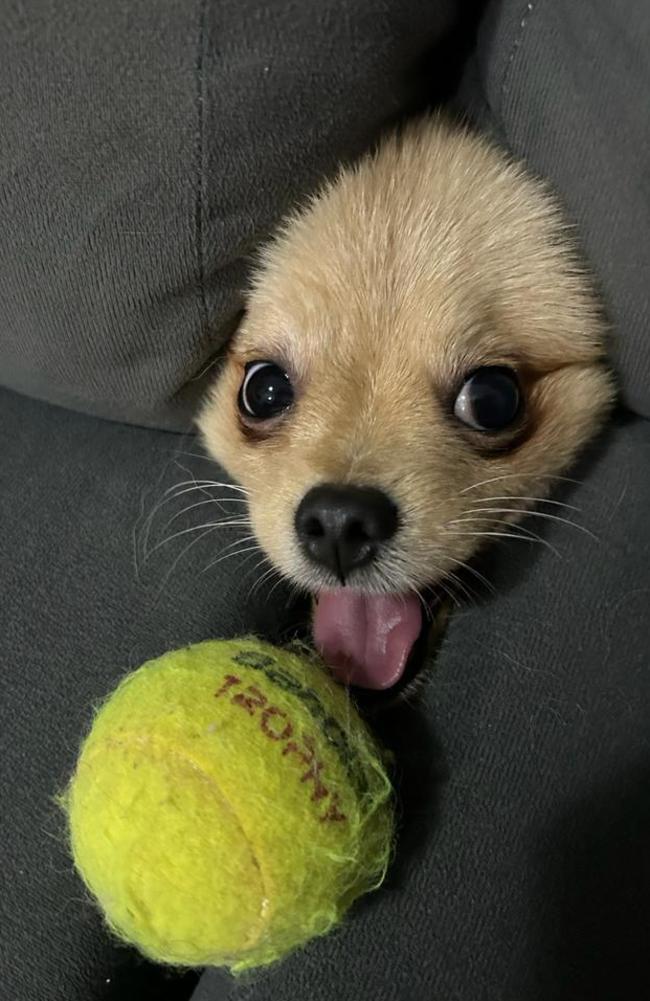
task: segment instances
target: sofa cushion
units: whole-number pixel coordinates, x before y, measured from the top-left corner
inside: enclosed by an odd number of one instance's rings
[[[476,58],[469,67],[461,99],[470,106],[479,124],[487,128],[556,188],[568,209],[602,292],[612,328],[612,354],[619,372],[624,403],[637,413],[650,417],[650,115],[647,108],[650,89],[650,4],[633,0],[500,0],[492,3],[480,31]]]
[[[220,478],[212,464],[185,453],[198,451],[193,438],[94,419],[0,389],[0,802],[0,929],[0,995],[10,1001],[142,1001],[185,1001],[192,985],[141,960],[133,950],[116,946],[74,872],[66,846],[63,818],[53,799],[64,787],[94,708],[126,672],[153,656],[196,640],[253,632],[281,639],[292,625],[287,590],[271,582],[255,588],[264,569],[250,549],[238,556],[232,543],[249,532],[242,526],[187,531],[197,525],[240,520],[231,514],[236,504],[203,502],[232,494],[226,489],[192,489],[191,479]]]
[[[0,384],[84,411],[125,421],[186,429],[214,362],[236,325],[252,253],[287,208],[304,195],[343,158],[355,155],[432,83],[419,63],[446,35],[458,11],[451,0],[422,5],[418,0],[382,0],[263,3],[259,0],[161,0],[155,3],[107,3],[102,0],[61,0],[55,5],[28,0],[3,6],[0,55]]]

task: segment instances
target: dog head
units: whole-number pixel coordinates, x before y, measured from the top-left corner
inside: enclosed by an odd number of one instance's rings
[[[612,398],[611,380],[603,361],[604,325],[589,280],[577,261],[565,223],[547,189],[484,140],[434,119],[408,128],[324,188],[303,211],[290,218],[262,255],[244,320],[199,421],[208,450],[247,491],[253,530],[272,562],[291,580],[318,596],[314,636],[332,664],[354,682],[384,688],[399,678],[421,624],[419,593],[452,577],[486,540],[499,535],[547,490],[601,423]]]

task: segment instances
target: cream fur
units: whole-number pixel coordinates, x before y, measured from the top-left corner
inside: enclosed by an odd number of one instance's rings
[[[198,422],[210,453],[248,490],[253,530],[274,564],[294,582],[315,591],[329,582],[303,558],[293,531],[294,510],[307,490],[318,482],[371,484],[386,490],[401,507],[403,525],[373,570],[360,571],[352,585],[364,589],[400,592],[436,582],[473,556],[482,541],[468,531],[490,530],[490,514],[479,515],[476,508],[498,506],[490,497],[513,498],[499,505],[524,512],[530,497],[542,497],[601,425],[613,398],[612,382],[604,361],[605,326],[590,281],[573,251],[572,236],[547,188],[485,140],[438,119],[426,119],[387,139],[376,153],[341,174],[289,220],[265,250],[249,297],[247,314]],[[528,427],[520,446],[502,454],[483,451],[480,435],[458,426],[448,409],[449,394],[467,372],[484,364],[509,364],[518,370],[525,391]],[[297,391],[295,407],[254,440],[242,432],[236,401],[245,362],[256,359],[275,360],[289,372]],[[493,515],[493,519],[516,520],[521,514]]]

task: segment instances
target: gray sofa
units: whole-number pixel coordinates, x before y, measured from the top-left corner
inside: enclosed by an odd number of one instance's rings
[[[1,699],[0,996],[11,1001],[98,1001],[104,999],[223,1001],[364,1001],[607,1001],[650,997],[648,832],[650,828],[650,474],[649,301],[650,279],[650,7],[635,0],[494,0],[489,4],[384,0],[132,2],[0,0],[0,601]],[[235,983],[221,971],[181,973],[157,969],[111,939],[72,871],[54,796],[66,780],[94,704],[131,668],[164,650],[207,637],[255,631],[281,641],[305,618],[283,590],[255,589],[258,569],[231,559],[202,572],[227,539],[198,532],[165,539],[191,524],[175,505],[154,509],[175,483],[216,475],[192,433],[192,414],[242,310],[242,290],[252,253],[282,213],[339,163],[369,146],[386,124],[449,99],[551,181],[565,200],[603,290],[621,385],[620,411],[561,492],[593,536],[548,522],[543,546],[518,542],[494,550],[481,568],[497,589],[456,611],[420,701],[374,714],[372,724],[397,754],[402,821],[397,859],[384,889],[356,908],[342,930],[269,971]]]

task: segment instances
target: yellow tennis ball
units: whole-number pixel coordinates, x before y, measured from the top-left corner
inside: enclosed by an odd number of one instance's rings
[[[115,933],[157,961],[187,966],[226,965],[236,972],[269,963],[334,926],[356,897],[380,884],[389,860],[393,822],[390,784],[378,750],[344,692],[314,660],[253,639],[204,642],[151,661],[125,679],[97,713],[65,797],[74,863]]]

